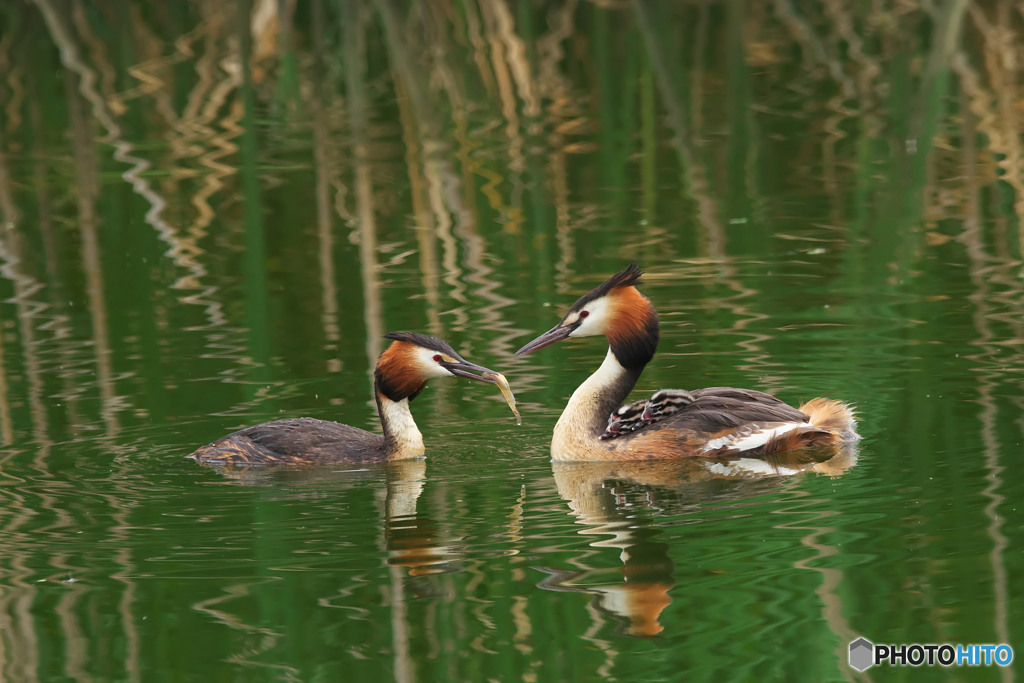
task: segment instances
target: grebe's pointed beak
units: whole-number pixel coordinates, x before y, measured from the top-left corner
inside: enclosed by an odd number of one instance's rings
[[[548,346],[565,339],[578,327],[578,324],[563,325],[559,324],[550,330],[544,333],[525,345],[513,354],[517,357]]]
[[[471,363],[460,358],[456,361],[452,362],[441,361],[440,365],[454,375],[463,378],[492,383],[495,383],[495,377],[499,374],[485,367]]]

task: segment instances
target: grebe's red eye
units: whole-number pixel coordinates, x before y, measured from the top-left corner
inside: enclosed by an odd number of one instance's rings
[[[443,360],[442,356],[438,354],[437,354],[433,356],[433,360],[436,362],[441,363]]]
[[[579,319],[581,319],[585,318],[589,316],[589,311],[585,310],[582,310],[579,315]]]

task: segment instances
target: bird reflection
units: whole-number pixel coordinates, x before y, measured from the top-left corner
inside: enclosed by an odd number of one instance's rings
[[[752,498],[778,489],[795,475],[807,472],[839,477],[857,463],[857,447],[848,445],[784,453],[770,458],[729,458],[620,462],[552,462],[553,474],[558,491],[582,526],[579,535],[603,537],[588,544],[594,548],[618,548],[621,566],[613,569],[599,568],[572,569],[537,568],[549,575],[537,585],[546,590],[579,592],[593,595],[597,611],[621,620],[623,631],[630,636],[649,637],[664,631],[660,616],[672,601],[670,592],[676,582],[668,544],[659,539],[663,532],[656,519],[661,514],[694,513],[709,503],[726,503]]]
[[[226,478],[240,485],[253,486],[287,486],[294,496],[320,495],[319,487],[325,484],[338,485],[362,485],[367,482],[385,482],[381,491],[383,544],[386,548],[389,565],[408,568],[410,577],[449,571],[449,563],[457,557],[442,541],[443,534],[432,519],[418,511],[417,505],[423,491],[426,474],[426,462],[423,458],[382,463],[357,464],[325,467],[266,467],[232,464],[206,465]]]
[[[537,585],[545,590],[587,593],[595,596],[595,607],[603,613],[623,619],[626,623],[625,632],[635,636],[653,636],[664,630],[659,620],[661,613],[672,601],[668,591],[674,586],[674,565],[668,555],[669,546],[656,540],[660,530],[650,528],[648,520],[632,521],[596,525],[580,534],[608,534],[612,539],[593,542],[592,546],[621,548],[622,567],[615,569],[559,570],[548,568],[537,568],[549,575]]]
[[[417,576],[444,573],[450,570],[450,563],[459,557],[442,543],[443,534],[434,520],[417,511],[417,502],[422,492],[425,473],[425,463],[419,460],[420,470],[415,473],[406,471],[388,480],[385,507],[384,531],[389,566],[407,568],[409,576]]]
[[[382,588],[389,596],[389,612],[392,636],[393,665],[396,671],[410,671],[411,666],[408,602],[410,598],[422,597],[430,588],[417,583],[409,584],[413,577],[449,572],[455,554],[438,540],[443,537],[434,521],[418,512],[418,506],[424,487],[427,462],[423,459],[408,459],[382,463],[339,465],[328,467],[263,467],[228,463],[208,466],[238,485],[251,486],[284,487],[293,496],[322,496],[324,483],[336,487],[363,486],[368,482],[384,482],[379,494],[381,521],[375,522],[381,531],[379,538],[387,559],[387,583]],[[280,634],[245,623],[239,616],[228,611],[222,605],[214,610],[209,601],[196,607],[230,626],[263,636],[260,650],[239,656],[247,661],[256,661],[261,653],[275,647],[281,638]],[[217,603],[234,599],[249,590],[244,585],[218,598]],[[347,589],[342,589],[337,596],[322,596],[319,605],[335,607],[338,596],[347,596]],[[412,680],[407,676],[396,676],[396,680]]]

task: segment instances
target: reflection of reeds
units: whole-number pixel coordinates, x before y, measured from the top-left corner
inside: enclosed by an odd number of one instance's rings
[[[48,307],[35,297],[44,286],[25,270],[26,259],[23,236],[15,230],[16,224],[7,223],[0,230],[0,274],[14,285],[14,295],[11,299],[15,305],[20,343],[22,347],[21,364],[27,380],[27,402],[30,410],[33,438],[39,446],[36,456],[37,460],[45,458],[51,440],[48,434],[48,414],[44,394],[45,373],[42,364],[42,344],[37,333],[37,317]]]
[[[818,573],[821,577],[821,583],[815,590],[821,602],[822,616],[835,637],[837,662],[840,669],[845,671],[849,653],[849,643],[859,636],[851,627],[845,615],[842,586],[844,578],[844,571],[821,565],[829,563],[827,559],[839,555],[839,549],[826,541],[827,534],[836,533],[836,528],[825,523],[838,512],[830,511],[813,512],[813,502],[825,507],[827,501],[809,501],[804,497],[790,510],[779,510],[779,514],[796,515],[800,521],[780,524],[776,528],[806,531],[800,542],[816,554],[793,563],[796,569]],[[852,671],[847,671],[847,675],[854,674],[853,678],[864,679]]]
[[[399,112],[403,130],[403,138],[406,148],[406,164],[408,171],[412,210],[416,224],[414,228],[418,247],[420,266],[427,305],[427,328],[433,336],[444,337],[440,316],[440,293],[439,289],[440,277],[433,217],[428,207],[420,160],[421,149],[413,115],[403,98],[399,98]]]
[[[10,393],[8,384],[6,367],[0,362],[0,445],[5,446],[9,446],[13,440],[13,426],[11,416]],[[4,345],[0,336],[0,357],[4,356]]]
[[[102,401],[102,412],[107,434],[112,439],[116,437],[118,429],[116,391],[114,386],[102,265],[98,235],[99,219],[96,208],[96,203],[99,193],[99,175],[98,162],[90,123],[85,116],[73,85],[73,79],[68,78],[69,109],[72,123],[72,141],[77,191],[78,226],[81,237],[81,261],[85,271],[86,287],[95,357],[96,381],[99,387]]]
[[[509,143],[508,153],[510,170],[516,175],[526,169],[523,154],[524,143],[518,109],[515,88],[527,103],[528,111],[534,116],[539,113],[528,68],[524,63],[521,42],[512,32],[512,21],[506,4],[500,0],[480,0],[478,4],[482,20],[483,32],[490,49],[490,65],[496,86],[500,109],[505,121],[504,131]]]
[[[548,142],[552,151],[546,173],[553,187],[553,199],[555,214],[555,240],[559,257],[555,266],[556,291],[564,294],[567,290],[574,247],[572,239],[572,217],[570,205],[570,181],[568,175],[570,157],[574,145],[570,142],[573,130],[587,130],[588,120],[574,95],[572,82],[560,71],[565,68],[567,57],[564,45],[571,39],[576,28],[574,21],[577,5],[576,0],[571,0],[560,7],[551,10],[548,20],[550,30],[538,37],[536,47],[538,66],[537,87],[544,99],[550,103],[547,109]]]
[[[0,217],[3,221],[3,225],[8,226],[14,225],[18,220],[19,215],[14,202],[11,187],[11,180],[8,169],[8,165],[6,155],[3,149],[5,140],[0,135]]]
[[[31,609],[39,590],[34,586],[21,584],[12,589],[6,589],[0,599],[0,665],[0,671],[5,679],[14,680],[38,671],[40,659],[40,645]],[[32,570],[20,564],[21,558],[12,558],[12,580],[20,583],[20,578],[26,578],[32,574]]]
[[[1003,378],[1003,369],[1006,359],[1000,355],[1000,338],[992,331],[992,323],[1002,316],[992,310],[994,301],[999,301],[1015,313],[1010,318],[1016,339],[1022,339],[1022,321],[1024,314],[1024,292],[1019,277],[1013,276],[1019,271],[1020,259],[994,256],[987,252],[982,231],[983,217],[978,196],[980,189],[976,175],[970,169],[967,179],[967,205],[972,211],[966,218],[960,239],[965,248],[973,291],[968,297],[974,305],[973,320],[977,335],[973,343],[980,351],[971,358],[980,368],[989,368],[977,374],[977,402],[982,406],[979,420],[987,483],[981,494],[988,499],[984,512],[989,521],[987,530],[992,542],[989,558],[993,588],[993,624],[996,642],[1010,643],[1007,607],[1009,601],[1008,578],[1004,554],[1009,544],[1003,530],[1004,516],[1000,511],[1007,498],[999,491],[1004,488],[1003,473],[1006,467],[1001,454],[1006,450],[998,437],[999,412],[995,392]],[[965,145],[965,168],[973,169],[973,143]],[[965,106],[965,126],[969,133],[974,119]],[[1017,367],[1024,366],[1019,347],[1014,346]],[[1012,672],[1005,667],[1001,672],[1003,681],[1013,680]],[[1009,289],[1005,294],[990,291],[998,284]]]
[[[237,153],[238,147],[232,141],[241,131],[238,122],[242,115],[241,107],[233,106],[218,120],[221,111],[241,85],[239,69],[228,67],[238,58],[222,54],[215,48],[227,25],[226,11],[205,2],[202,8],[204,20],[196,29],[175,41],[176,54],[171,61],[192,59],[197,80],[189,92],[179,117],[169,112],[175,133],[169,136],[168,145],[175,158],[182,161],[195,157],[204,170],[199,176],[199,187],[193,192],[189,201],[197,213],[182,232],[164,231],[159,232],[168,244],[168,255],[184,273],[173,286],[182,292],[182,302],[202,306],[207,315],[208,343],[212,351],[220,343],[226,321],[221,302],[216,297],[218,286],[204,283],[209,277],[201,259],[203,252],[200,244],[217,215],[209,200],[225,187],[226,179],[235,175],[235,168],[222,160]],[[185,179],[197,175],[181,166],[173,168],[171,179],[179,188]],[[195,45],[204,39],[202,47],[196,55]]]
[[[32,615],[40,593],[33,582],[36,562],[27,530],[40,511],[52,512],[60,521],[51,528],[69,528],[73,521],[59,494],[48,492],[32,502],[12,485],[5,488],[5,502],[0,529],[6,538],[4,575],[8,585],[0,598],[0,671],[4,678],[32,678],[40,667],[40,627]],[[5,141],[0,137],[0,196],[7,198],[0,202],[0,275],[13,284],[15,294],[7,301],[13,303],[21,346],[21,365],[27,380],[27,402],[30,413],[32,438],[36,445],[30,466],[22,463],[22,472],[31,472],[42,479],[51,477],[47,461],[52,443],[49,433],[48,404],[45,393],[44,340],[37,332],[37,327],[48,307],[37,298],[45,286],[32,275],[24,235],[18,230],[20,213],[14,206],[6,155],[2,152]],[[85,639],[71,611],[83,591],[77,588],[68,592],[57,608],[67,641],[65,672],[72,677],[81,678]],[[5,446],[15,439],[5,361],[0,367],[0,432]],[[49,330],[59,337],[66,332],[66,319],[50,313]],[[50,555],[49,564],[55,568],[67,568],[64,550],[58,549]],[[16,460],[27,453],[14,450],[6,454],[2,461]],[[47,251],[47,265],[52,275],[53,251]],[[12,480],[7,484],[23,483]]]
[[[363,291],[363,312],[366,329],[366,353],[370,384],[376,359],[381,350],[381,339],[384,333],[380,295],[380,281],[378,260],[376,216],[369,152],[368,110],[369,102],[365,86],[365,20],[360,2],[345,2],[343,6],[343,30],[345,38],[346,83],[348,88],[350,133],[353,141],[352,152],[355,176],[354,180],[356,207],[356,233],[359,243],[359,257]]]
[[[1019,65],[1019,41],[1015,40],[1009,4],[996,5],[997,16],[993,22],[979,5],[972,3],[967,6],[967,13],[972,26],[980,36],[984,73],[989,82],[982,85],[980,71],[972,62],[967,53],[961,50],[954,59],[954,67],[968,85],[972,111],[979,117],[978,129],[986,135],[986,155],[1002,172],[998,177],[1014,190],[1014,208],[1018,221],[1018,239],[1024,240],[1024,201],[1024,149],[1021,142],[1021,123],[1019,90],[1021,77],[1024,71]]]
[[[1,228],[4,238],[0,240],[0,259],[10,267],[13,256],[5,245],[10,242],[11,238],[16,237],[11,229],[16,223],[17,214],[11,201],[10,182],[6,156],[3,152],[3,139],[0,137],[0,214]],[[10,396],[8,390],[7,375],[5,365],[0,362],[0,435],[3,445],[9,445],[13,439],[13,429],[11,417]],[[0,358],[4,356],[2,336],[0,337]],[[3,267],[0,267],[0,273],[3,273]]]
[[[87,674],[88,654],[86,628],[81,624],[80,607],[85,601],[89,590],[85,585],[78,583],[68,583],[66,594],[61,598],[55,610],[59,616],[62,631],[66,638],[66,661],[64,669],[67,675],[76,680],[84,680],[88,678]],[[139,680],[136,674],[131,680]]]
[[[104,49],[90,49],[91,62],[83,57],[79,41],[95,47],[97,40],[80,14],[75,14],[74,31],[66,22],[49,0],[39,0],[38,5],[44,16],[51,36],[61,50],[61,59],[65,66],[80,79],[78,89],[90,106],[89,112],[103,131],[102,139],[114,146],[113,158],[130,166],[123,176],[137,193],[149,203],[150,209],[146,214],[146,220],[168,245],[168,253],[177,265],[189,272],[177,283],[184,288],[199,288],[199,294],[183,297],[186,302],[199,304],[207,311],[212,325],[216,326],[224,322],[219,303],[206,297],[211,289],[204,289],[199,284],[206,270],[192,257],[197,251],[194,242],[201,234],[201,229],[194,229],[190,237],[182,240],[177,232],[162,216],[167,202],[143,174],[151,168],[150,162],[136,154],[132,144],[127,141],[117,117],[126,108],[121,99],[110,92],[113,80],[113,68],[106,58]]]
[[[328,84],[316,79],[313,86],[312,116],[316,186],[316,212],[318,229],[317,233],[319,254],[321,299],[322,310],[321,317],[325,341],[325,350],[328,354],[327,365],[328,373],[341,371],[341,364],[337,357],[341,336],[339,324],[334,245],[334,230],[330,191],[338,175],[330,144],[330,132],[327,103],[334,100]],[[314,54],[319,68],[325,68],[326,62],[323,32],[324,27],[323,0],[316,0],[312,8],[315,14],[313,30]]]
[[[707,253],[717,267],[716,279],[724,284],[736,294],[723,298],[708,299],[709,306],[727,305],[736,318],[730,331],[748,337],[738,343],[747,353],[748,362],[740,367],[758,375],[765,388],[776,389],[778,382],[778,366],[763,349],[763,343],[771,339],[766,333],[746,332],[746,327],[766,318],[765,314],[755,311],[752,304],[756,300],[757,290],[741,281],[727,249],[726,232],[717,208],[717,202],[706,179],[707,175],[698,155],[692,148],[693,133],[686,119],[686,110],[650,7],[641,0],[636,0],[633,5],[649,56],[654,77],[661,99],[668,111],[669,124],[675,133],[672,142],[688,179],[687,188],[691,197],[699,208],[699,221],[705,232]]]

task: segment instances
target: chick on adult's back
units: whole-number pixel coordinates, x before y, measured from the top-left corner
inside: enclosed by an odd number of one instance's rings
[[[422,334],[394,332],[385,336],[393,342],[379,357],[374,374],[374,393],[383,430],[381,435],[340,423],[304,417],[272,421],[236,431],[198,449],[188,457],[203,463],[272,464],[319,464],[382,461],[421,457],[425,452],[422,436],[411,414],[409,404],[432,378],[459,377],[493,383],[497,373],[465,360],[444,341]]]

